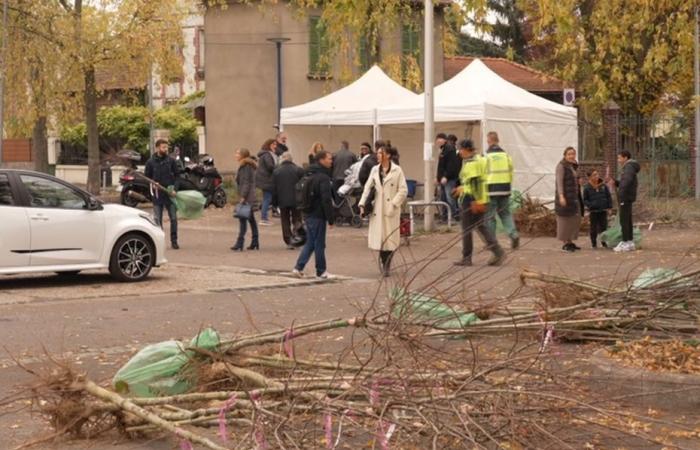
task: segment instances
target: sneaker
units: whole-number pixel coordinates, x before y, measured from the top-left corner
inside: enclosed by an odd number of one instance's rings
[[[268,220],[262,220],[258,223],[262,226],[272,226],[273,224]]]
[[[298,277],[299,278],[304,278],[304,274],[303,271],[299,270],[295,268],[292,270],[292,274]]]
[[[625,247],[626,247],[626,242],[622,241],[612,250],[615,252],[620,253],[618,252],[623,252]]]
[[[511,249],[514,250],[518,249],[519,247],[520,241],[519,237],[514,237],[516,238],[511,238]]]
[[[453,263],[453,265],[458,266],[466,267],[470,267],[473,265],[471,259],[462,259]]]
[[[326,271],[321,274],[316,276],[317,279],[328,279],[331,275]]]
[[[621,242],[622,246],[619,250],[615,249],[616,252],[628,252],[635,251],[636,247],[633,241],[628,241],[624,242]]]
[[[636,247],[634,243],[634,241],[629,241],[628,244],[627,248],[626,246],[626,251],[636,251]]]

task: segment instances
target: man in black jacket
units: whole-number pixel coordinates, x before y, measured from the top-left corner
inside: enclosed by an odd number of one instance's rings
[[[293,273],[300,277],[304,276],[303,270],[313,254],[315,255],[316,277],[325,280],[329,277],[327,270],[325,254],[326,240],[326,225],[332,228],[334,221],[330,172],[333,162],[333,155],[323,149],[316,154],[316,162],[309,167],[309,173],[310,178],[304,192],[306,207],[304,212],[306,216],[306,224],[307,240],[297,260]]]
[[[633,237],[633,225],[632,210],[633,204],[636,200],[638,184],[637,175],[640,170],[640,164],[631,158],[631,154],[628,150],[623,150],[618,153],[618,162],[622,167],[622,173],[619,180],[614,181],[618,189],[619,215],[622,236],[622,240],[614,250],[617,252],[627,252],[636,250]]]
[[[373,167],[377,165],[378,161],[375,153],[370,151],[370,152],[364,160],[360,169],[358,179],[363,188],[369,178],[370,173]],[[379,140],[375,142],[375,151],[381,147],[386,147],[386,142]]]
[[[145,172],[145,176],[151,179],[164,187],[174,187],[176,183],[178,171],[177,162],[168,155],[168,142],[160,138],[155,144],[156,151],[146,163]],[[179,249],[177,234],[178,229],[177,224],[177,211],[176,206],[168,194],[153,187],[154,192],[153,196],[154,218],[157,224],[162,228],[163,212],[163,208],[167,209],[170,222],[170,229],[171,245],[172,249]],[[175,195],[173,190],[172,196]]]
[[[439,156],[437,172],[437,181],[443,192],[445,201],[450,205],[453,218],[458,217],[458,203],[452,193],[459,184],[459,176],[462,166],[462,161],[456,150],[455,143],[457,139],[454,135],[447,136],[443,133],[439,133],[436,138],[436,145],[441,148],[441,152]]]
[[[333,189],[335,193],[344,183],[345,177],[345,173],[357,160],[356,155],[350,151],[348,141],[342,141],[340,150],[334,155],[333,162],[332,176],[333,180]]]
[[[283,239],[289,249],[295,248],[292,244],[292,239],[294,235],[301,227],[301,212],[298,208],[296,197],[296,186],[299,181],[304,175],[304,170],[300,167],[294,164],[292,156],[290,152],[286,152],[281,155],[281,164],[273,171],[274,191],[273,203],[277,205],[280,209],[281,223],[283,235]]]

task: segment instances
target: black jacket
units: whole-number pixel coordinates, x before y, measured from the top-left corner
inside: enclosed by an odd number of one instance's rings
[[[155,181],[164,187],[175,186],[177,179],[178,169],[177,162],[168,155],[161,156],[157,153],[150,157],[146,164],[145,171],[145,176]],[[162,204],[166,204],[170,201],[168,195],[163,192],[158,192],[154,201],[155,203]]]
[[[577,170],[579,165],[570,163],[563,159],[557,167],[556,177],[555,198],[555,211],[556,215],[564,217],[574,216],[577,214],[583,215],[583,207],[580,187],[578,183]],[[560,203],[560,194],[564,194],[566,202],[566,207]],[[564,190],[560,190],[560,184]]]
[[[304,175],[304,170],[290,161],[283,161],[274,171],[273,176],[274,184],[273,199],[275,204],[282,208],[297,208],[295,189],[297,183]]]
[[[312,164],[307,173],[311,176],[309,188],[310,198],[308,199],[309,205],[307,211],[304,211],[307,216],[319,218],[323,219],[333,226],[334,222],[334,215],[332,197],[332,182],[329,175],[329,170],[318,164]]]
[[[284,153],[288,151],[288,147],[287,145],[280,142],[277,142],[277,146],[275,152],[278,157],[282,155]]]
[[[236,175],[236,181],[239,197],[254,208],[256,201],[255,180],[257,165],[256,161],[252,158],[246,158],[240,162],[239,168]]]
[[[437,172],[437,177],[438,181],[444,177],[450,180],[458,180],[462,165],[462,161],[455,148],[452,144],[446,143],[442,148],[439,158]]]
[[[362,164],[358,175],[358,179],[361,185],[364,186],[369,178],[372,168],[378,164],[378,160],[376,154],[372,153],[364,160]]]
[[[345,171],[353,165],[357,161],[357,157],[350,150],[344,149],[338,152],[334,155],[333,164],[332,176],[333,180],[345,180]]]
[[[583,202],[586,208],[591,212],[595,212],[604,211],[612,208],[612,197],[610,191],[603,181],[599,179],[599,184],[595,187],[589,183],[584,187],[583,196]]]
[[[276,160],[272,151],[266,150],[261,150],[258,154],[258,165],[256,175],[256,186],[264,191],[273,191],[274,188],[273,173],[276,166]]]
[[[620,178],[616,183],[618,187],[618,199],[620,203],[632,203],[636,201],[638,185],[637,175],[640,170],[640,166],[637,161],[630,159],[624,164]]]

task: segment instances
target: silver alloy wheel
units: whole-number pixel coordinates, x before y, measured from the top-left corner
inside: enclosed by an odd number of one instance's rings
[[[127,239],[118,250],[117,260],[118,266],[123,275],[130,279],[138,279],[144,276],[150,270],[152,263],[152,254],[148,244],[142,239],[134,238]]]

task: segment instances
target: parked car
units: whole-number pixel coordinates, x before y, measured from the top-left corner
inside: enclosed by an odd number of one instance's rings
[[[165,237],[162,230],[146,212],[116,204],[105,204],[81,189],[54,177],[33,171],[0,169],[0,275],[42,272],[55,272],[65,276],[75,275],[84,270],[107,269],[114,278],[120,281],[140,281],[146,278],[153,268],[165,263]]]

